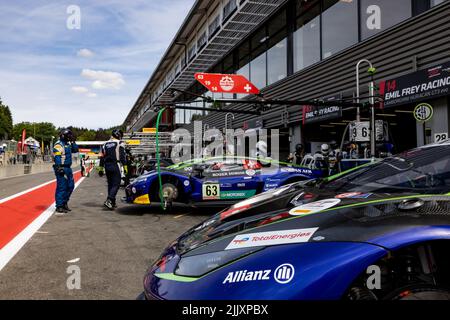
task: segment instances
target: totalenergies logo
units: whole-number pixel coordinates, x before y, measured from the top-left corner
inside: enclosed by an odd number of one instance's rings
[[[249,237],[245,237],[247,238],[237,239],[233,240],[233,243],[238,245],[241,244],[242,244],[248,241],[249,240],[251,239]]]
[[[235,84],[232,78],[228,76],[223,76],[219,83],[221,87],[224,91],[231,91],[234,87]]]

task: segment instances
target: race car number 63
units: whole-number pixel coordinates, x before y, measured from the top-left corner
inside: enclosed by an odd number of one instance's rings
[[[220,198],[220,185],[218,184],[204,184],[203,187],[203,199],[216,199]]]

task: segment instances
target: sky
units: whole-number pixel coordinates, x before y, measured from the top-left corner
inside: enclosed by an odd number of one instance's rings
[[[0,96],[4,103],[10,106],[14,123],[25,121],[34,122],[52,122],[58,127],[76,126],[94,129],[111,127],[122,124],[193,4],[195,0],[45,0],[0,0]]]

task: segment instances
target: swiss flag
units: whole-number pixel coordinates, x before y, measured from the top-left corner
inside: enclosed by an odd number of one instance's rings
[[[218,74],[200,73],[196,73],[194,78],[198,81],[210,91],[213,93],[225,93],[248,94],[259,94],[260,90],[243,75],[227,74]]]

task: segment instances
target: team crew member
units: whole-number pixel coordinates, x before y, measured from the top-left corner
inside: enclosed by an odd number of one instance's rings
[[[104,167],[107,179],[108,187],[108,197],[104,204],[104,206],[111,210],[116,209],[116,198],[121,182],[121,166],[122,164],[126,175],[127,173],[127,168],[125,147],[120,140],[123,138],[123,131],[115,129],[117,130],[113,130],[111,139],[102,146],[102,156],[100,162],[100,167]]]
[[[75,138],[71,130],[67,129],[61,130],[59,140],[55,143],[53,148],[54,168],[55,176],[56,174],[57,185],[55,194],[56,208],[57,215],[63,215],[71,210],[68,206],[68,202],[74,189],[74,184],[73,173],[71,168],[72,162],[72,153],[78,153],[78,147],[75,141]]]

